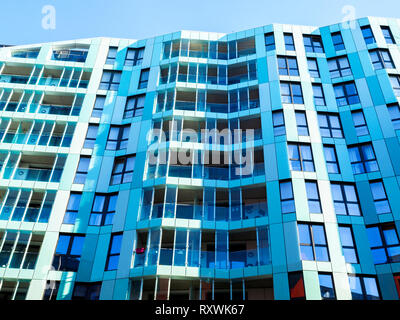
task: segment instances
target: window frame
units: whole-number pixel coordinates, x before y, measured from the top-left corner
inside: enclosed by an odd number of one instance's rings
[[[300,82],[280,81],[280,89],[282,104],[304,104],[304,97],[301,84]],[[298,86],[298,87],[300,91],[300,95],[298,94],[294,94],[293,86]],[[282,88],[286,85],[289,90],[289,94],[284,94],[284,89]]]
[[[91,226],[101,226],[112,225],[113,219],[115,215],[116,209],[116,202],[118,201],[118,197],[119,193],[117,192],[115,193],[95,193],[89,219],[88,225]],[[94,209],[96,202],[96,198],[98,197],[104,197],[104,202],[101,211],[94,211]],[[96,216],[101,216],[99,224],[93,223],[92,222],[92,216]],[[116,197],[115,202],[115,208],[112,209],[114,210],[110,210],[110,203],[112,203],[112,198],[113,198]],[[111,216],[110,223],[106,223],[106,222],[109,218],[109,216]]]
[[[365,25],[367,26],[363,26],[360,28],[366,45],[368,45],[376,43],[376,40],[372,29],[370,25]],[[370,32],[370,35],[367,35],[366,32]]]
[[[354,81],[350,81],[350,82],[339,83],[334,85],[334,90],[336,102],[338,107],[350,106],[351,105],[360,104],[360,100],[357,87]],[[343,91],[344,96],[337,96],[337,92],[336,88],[338,88],[341,87],[341,91]],[[355,93],[356,94],[351,94],[350,95],[348,86],[353,86]],[[353,101],[351,100],[355,99],[358,101]],[[345,102],[345,104],[342,103]]]
[[[82,192],[71,192],[69,196],[69,198],[66,209],[64,214],[63,223],[63,224],[67,224],[74,225],[75,223],[76,217],[79,211],[80,204],[82,197]],[[71,200],[72,196],[78,196],[79,198],[77,201],[77,208],[73,207],[74,208],[70,208]],[[73,220],[73,222],[68,222],[71,220],[67,220],[66,222],[66,217],[71,215],[74,217],[72,218],[68,218]],[[74,202],[71,204],[75,204],[75,199]]]
[[[372,253],[377,250],[381,251],[383,250],[385,254],[386,258],[386,260],[382,262],[376,262],[374,257],[373,255],[374,261],[374,265],[387,264],[392,263],[396,263],[400,262],[400,258],[399,256],[398,261],[394,260],[393,259],[389,252],[388,248],[394,248],[399,247],[400,249],[400,241],[398,232],[396,226],[392,221],[388,223],[376,225],[371,225],[366,228],[367,230],[367,236],[369,241],[369,245]],[[381,245],[373,246],[372,247],[370,236],[369,238],[368,231],[373,228],[377,228],[380,239]],[[387,230],[394,230],[397,239],[397,243],[392,245],[388,245],[385,236],[384,231],[386,231]]]
[[[277,56],[278,70],[279,75],[288,76],[300,76],[299,71],[299,69],[297,59],[295,56]],[[292,61],[293,62],[294,62],[295,67],[291,66]],[[284,66],[283,68],[281,62],[284,62]]]
[[[84,142],[83,148],[89,149],[93,149],[94,148],[98,133],[99,126],[100,125],[96,124],[89,123]],[[88,134],[93,134],[93,136],[89,136],[88,138]],[[94,131],[95,132],[90,132],[91,130],[92,128]]]
[[[354,127],[356,132],[357,137],[368,135],[370,134],[366,120],[362,109],[358,109],[356,110],[352,110],[351,113],[352,118]],[[358,115],[362,115],[358,119],[354,118]],[[361,122],[356,123],[357,120],[361,120]]]
[[[369,181],[370,188],[376,211],[376,215],[392,213],[392,209],[389,200],[384,183],[382,179],[378,179],[380,180],[373,180]],[[372,186],[374,184],[380,184],[383,190],[384,196],[383,198],[376,198],[376,195],[374,194]],[[378,203],[382,202],[386,202],[389,211],[379,212],[377,204],[378,201]]]
[[[76,170],[74,179],[73,183],[76,184],[85,184],[90,165],[91,160],[91,156],[87,156],[81,155],[79,159],[78,165]],[[88,166],[87,171],[79,170],[81,162],[82,159],[90,159],[87,161],[89,161],[87,165]],[[81,179],[81,177],[84,177],[83,181],[79,180],[77,181],[77,177],[79,174],[79,178],[78,179]]]
[[[295,213],[296,211],[294,194],[293,189],[292,181],[290,180],[284,180],[279,182],[280,199],[281,205],[281,213],[284,214],[288,214]],[[289,188],[290,190],[290,196],[288,197],[283,197],[283,192],[282,185],[284,185],[285,184],[290,184]],[[283,209],[287,207],[286,203],[289,203],[288,207],[293,210]]]
[[[145,89],[147,88],[150,74],[150,68],[144,68],[146,69],[142,69],[140,75],[138,85],[138,89]]]
[[[395,66],[391,55],[389,50],[380,48],[376,48],[378,49],[373,49],[368,51],[369,53],[370,59],[373,66],[374,70],[391,69],[395,69]],[[373,59],[373,55],[375,55],[376,60]],[[387,55],[385,58],[385,54]]]
[[[308,57],[307,58],[307,65],[309,73],[312,78],[320,78],[320,73],[318,64],[318,60],[316,58]],[[316,69],[312,69],[310,68],[310,64],[311,62],[316,65]],[[318,76],[313,76],[316,75]]]
[[[336,148],[334,144],[324,144],[323,147],[323,151],[326,164],[328,164],[327,166],[327,170],[328,174],[340,174],[341,171],[340,168],[337,155]],[[328,149],[333,150],[333,153],[332,154],[334,158],[334,160],[328,160],[327,157],[326,150]],[[332,172],[329,168],[331,167],[329,166],[333,166],[337,169],[333,171]]]
[[[276,50],[275,37],[274,32],[264,33],[264,43],[266,52],[268,52]],[[268,40],[272,39],[272,42],[269,42],[267,44],[267,38]]]
[[[393,36],[393,34],[390,27],[388,26],[381,26],[381,30],[384,38],[387,44],[396,44],[396,42]],[[390,39],[390,41],[387,40]]]
[[[111,125],[110,128],[108,135],[105,149],[115,151],[127,149],[127,147],[129,140],[129,136],[131,127],[131,123],[126,125]],[[113,130],[113,129],[117,129],[118,133],[116,139],[110,139],[110,136]],[[112,143],[115,143],[115,148],[113,147],[109,148]],[[127,135],[125,138],[124,136],[127,131]]]
[[[294,51],[296,50],[294,40],[293,34],[291,33],[284,33],[284,37],[285,49],[287,51]],[[287,39],[291,39],[291,41],[287,42]]]
[[[352,225],[343,224],[339,224],[338,226],[339,236],[340,241],[343,254],[346,263],[353,264],[359,264],[359,259],[358,252],[353,230]],[[344,245],[343,242],[343,237],[341,231],[341,230],[345,230],[343,229],[349,230],[348,233],[351,239],[352,245]],[[354,252],[353,254],[355,259],[356,260],[349,260],[347,259],[343,249],[350,250]]]
[[[124,62],[124,66],[132,66],[132,67],[141,65],[143,62],[144,53],[145,47],[143,46],[144,47],[134,48],[127,48],[127,52],[126,53]],[[130,53],[133,52],[133,58],[128,57],[129,53]]]
[[[298,240],[300,251],[300,259],[303,261],[321,261],[328,262],[330,261],[330,257],[328,245],[325,228],[323,224],[311,223],[306,223],[300,222],[302,223],[297,223],[298,233]],[[313,227],[322,227],[323,234],[324,236],[324,240],[325,244],[316,244],[314,238],[314,231]],[[300,231],[299,226],[306,226],[308,234],[308,238],[309,238],[311,242],[309,243],[301,242],[300,235]],[[301,248],[303,247],[311,247],[313,256],[313,260],[303,259],[302,249]],[[327,260],[317,260],[316,248],[325,248],[326,252]]]
[[[379,167],[378,163],[374,149],[373,144],[369,142],[370,143],[365,143],[354,145],[352,145],[348,146],[349,154],[350,155],[351,154],[350,150],[357,150],[358,155],[360,156],[360,160],[357,159],[357,161],[352,162],[351,157],[349,157],[351,166],[352,166],[353,174],[361,174],[379,171]],[[373,154],[374,157],[370,159],[365,159],[364,150],[367,147],[371,147]],[[366,169],[370,167],[366,164],[370,163],[374,161],[377,168],[378,169],[374,171],[370,171]],[[359,171],[354,168],[358,168],[361,163],[363,170],[362,172],[357,172]]]
[[[357,216],[362,216],[362,212],[361,210],[359,198],[356,186],[355,184],[351,183],[334,182],[332,183],[331,184],[331,190],[335,213],[336,215]],[[348,199],[348,194],[346,190],[346,186],[349,187],[353,188],[354,194],[356,198],[356,201],[352,201]],[[340,195],[342,200],[335,199],[335,195],[333,191],[332,186],[339,186],[340,191]],[[335,203],[342,204],[343,204],[345,211],[345,213],[338,213],[335,206]],[[360,214],[352,214],[352,213],[350,209],[350,205],[353,206],[357,205],[359,213]]]
[[[136,154],[131,154],[133,155],[128,155],[114,158],[114,162],[110,180],[110,185],[118,185],[126,183],[131,183],[133,179],[133,175],[135,166]],[[126,171],[127,164],[129,160],[130,159],[134,159],[133,162],[133,166],[132,170],[130,170]],[[122,168],[120,172],[115,172],[115,171],[118,167],[118,161],[123,163],[122,164]],[[121,176],[118,183],[114,183],[114,180],[116,176]],[[127,175],[131,175],[129,179],[125,182],[125,176]]]
[[[144,111],[146,94],[140,94],[138,95],[134,95],[127,97],[123,117],[123,119],[127,119],[142,116]],[[133,107],[130,107],[130,101],[134,99]],[[142,101],[143,101],[143,105],[141,107],[138,103]],[[132,114],[132,115],[129,114],[133,113]]]
[[[303,35],[303,41],[306,53],[325,53],[325,52],[321,36],[319,35]],[[306,44],[306,39],[309,39],[310,43],[311,44]]]
[[[328,65],[328,69],[330,73],[330,77],[333,79],[344,77],[352,76],[353,74],[351,66],[347,55],[343,55],[345,56],[334,57],[334,58],[327,59]],[[349,66],[344,67],[342,66],[342,62]],[[335,68],[333,69],[331,68],[334,64]]]
[[[99,85],[99,90],[116,91],[118,91],[118,86],[119,88],[122,73],[121,71],[113,70],[103,70],[103,74]],[[106,74],[110,74],[110,79],[107,81],[104,80],[104,77]],[[117,77],[117,81],[113,81],[116,79]]]
[[[57,243],[53,257],[52,266],[54,267],[56,271],[68,271],[77,272],[79,268],[81,258],[84,245],[85,238],[85,234],[71,233],[60,233],[58,239]],[[56,258],[58,257],[64,257],[67,259],[77,259],[79,262],[76,267],[76,271],[75,268],[71,270],[65,268],[61,268],[62,263],[61,262],[59,268],[55,268],[54,265],[56,262]],[[57,253],[57,250],[61,236],[69,237],[69,240],[67,248],[65,253]],[[72,249],[74,242],[75,238],[82,238],[83,242],[80,254],[71,254]]]
[[[342,35],[340,31],[335,32],[331,33],[332,42],[334,47],[335,51],[339,51],[347,49],[345,47],[345,46]],[[338,40],[340,41],[337,41]]]
[[[340,115],[335,113],[319,113],[317,114],[320,133],[322,128],[322,130],[328,130],[329,132],[329,136],[326,136],[321,133],[321,137],[326,138],[330,138],[339,139],[344,138],[344,135],[340,118]],[[339,127],[333,127],[331,119],[331,117],[337,117]],[[326,121],[326,122],[328,126],[326,127],[322,127],[320,118],[324,116]],[[340,137],[335,136],[332,132],[340,132]]]
[[[272,112],[272,116],[273,128],[274,137],[285,135],[286,135],[285,120],[284,115],[284,111],[282,110],[276,110]],[[281,115],[282,117],[282,122],[280,123],[275,123],[277,115]],[[282,133],[280,133],[281,131],[282,129]]]
[[[311,144],[298,143],[294,143],[290,142],[289,144],[288,142],[288,158],[291,170],[293,171],[314,172],[315,172],[315,165],[314,165],[312,148]],[[291,146],[296,147],[296,151],[299,157],[300,158],[290,158],[289,146]],[[303,154],[302,148],[306,148],[304,147],[308,147],[311,155],[311,159],[304,159]],[[311,164],[313,169],[312,171],[304,170],[304,162],[308,164]],[[300,165],[300,169],[302,170],[297,170],[293,169],[292,162],[298,162]]]
[[[111,271],[119,269],[117,268],[119,267],[114,268],[110,268],[110,260],[114,257],[118,257],[118,261],[121,253],[121,249],[123,234],[123,232],[118,232],[116,233],[112,233],[111,236],[110,240],[109,245],[106,262],[105,269],[105,271]],[[112,252],[113,248],[113,243],[116,237],[121,237],[121,241],[119,245],[118,251],[119,252],[115,253]],[[118,264],[119,260],[117,263]]]

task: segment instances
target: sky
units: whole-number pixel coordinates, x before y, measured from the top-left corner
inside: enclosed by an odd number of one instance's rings
[[[357,18],[368,16],[375,16],[400,18],[400,0],[238,0],[53,0],[1,0],[0,21],[0,43],[16,45],[104,36],[109,37],[137,39],[143,39],[180,30],[192,30],[228,33],[244,30],[273,23],[281,23],[316,26],[323,26],[341,22],[346,16],[353,16]],[[55,14],[50,16],[48,11],[41,12],[50,5],[53,9]]]

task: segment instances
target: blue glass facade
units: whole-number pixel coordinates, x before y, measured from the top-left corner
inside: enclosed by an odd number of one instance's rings
[[[400,19],[365,18],[349,23],[317,28],[276,24],[230,34],[184,31],[143,40],[99,38],[0,48],[0,299],[114,299],[118,300],[233,299],[311,299],[399,299],[400,281],[400,139]]]

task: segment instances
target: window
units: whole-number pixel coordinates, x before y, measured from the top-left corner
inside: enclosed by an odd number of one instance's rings
[[[399,105],[396,103],[392,104],[387,105],[387,106],[392,123],[395,130],[400,129],[400,112]]]
[[[145,95],[138,95],[134,96],[128,97],[125,108],[123,117],[124,119],[141,116],[143,115],[145,99]]]
[[[92,117],[100,118],[102,114],[103,111],[106,98],[105,96],[96,96],[96,98],[94,106],[92,113]]]
[[[359,263],[356,248],[354,241],[354,238],[351,226],[347,226],[339,225],[338,229],[342,248],[342,250],[345,260],[346,263],[356,264]]]
[[[372,144],[368,143],[369,144],[365,144],[352,147],[349,148],[349,154],[350,160],[352,167],[353,173],[356,174],[366,173],[378,171],[379,169],[374,151]]]
[[[85,182],[89,167],[90,161],[90,157],[87,157],[81,156],[75,176],[75,178],[73,183],[80,184],[84,184]]]
[[[365,27],[361,27],[361,29],[366,45],[375,43],[375,39],[371,28],[370,26],[363,26]]]
[[[101,288],[101,283],[82,283],[76,282],[73,291],[71,300],[99,300]]]
[[[70,196],[67,207],[64,217],[63,222],[65,224],[74,224],[76,219],[77,214],[79,209],[81,197],[83,195],[80,193],[71,193]]]
[[[321,213],[322,211],[320,201],[318,186],[316,182],[312,181],[306,181],[305,183],[307,195],[309,211],[311,213]]]
[[[394,223],[388,223],[377,226],[367,227],[367,233],[369,241],[374,262],[374,264],[379,264],[400,262],[400,244],[398,235]]]
[[[110,225],[112,223],[115,212],[117,199],[119,194],[96,194],[94,200],[90,217],[89,225],[98,226]]]
[[[139,81],[138,85],[138,89],[140,89],[147,88],[149,76],[150,69],[143,69],[141,72]]]
[[[278,59],[278,66],[279,74],[282,75],[295,76],[299,76],[299,74],[297,60],[295,57],[288,57],[280,56],[276,59]]]
[[[21,50],[11,51],[11,56],[15,58],[35,59],[38,57],[40,50],[40,48],[31,48],[33,49]]]
[[[318,121],[320,129],[321,135],[322,137],[335,138],[343,138],[343,133],[340,121],[339,116],[335,114],[326,114],[318,113]]]
[[[114,165],[111,178],[111,185],[114,185],[124,183],[128,183],[132,181],[133,173],[135,162],[135,156],[126,156],[124,157],[120,157],[115,159]]]
[[[297,126],[298,135],[301,136],[309,136],[306,114],[304,111],[295,111],[296,122]]]
[[[290,33],[284,33],[285,50],[286,49],[288,51],[295,51],[295,47],[293,35]]]
[[[130,129],[130,125],[127,125],[123,126],[111,126],[110,129],[107,141],[106,148],[108,150],[117,150],[126,149],[127,147],[129,136]]]
[[[112,270],[116,270],[118,266],[118,264],[120,253],[122,238],[123,234],[121,233],[117,233],[119,234],[113,234],[110,241],[109,251],[108,252],[106,266],[105,270],[108,271]]]
[[[358,110],[356,111],[352,111],[351,113],[353,121],[357,136],[369,135],[369,132],[364,115],[362,110]]]
[[[400,97],[400,78],[399,76],[391,75],[389,76],[395,96]]]
[[[48,301],[52,301],[57,299],[57,296],[60,284],[60,281],[48,280],[47,279],[46,286],[46,287],[42,300]]]
[[[328,60],[328,66],[330,73],[330,77],[333,78],[343,77],[350,76],[352,75],[352,71],[347,56],[342,56],[344,57],[340,57],[329,59]]]
[[[377,285],[376,278],[372,276],[364,276],[348,275],[352,298],[354,300],[380,300],[380,294]]]
[[[326,103],[324,95],[323,88],[321,84],[312,84],[313,93],[315,106],[326,106]]]
[[[334,286],[332,274],[320,273],[318,273],[319,282],[321,295],[322,300],[334,300],[336,299]]]
[[[312,154],[311,147],[310,145],[300,144],[288,144],[289,162],[290,160],[291,170],[296,171],[306,171],[313,172],[315,171],[314,166]]]
[[[319,68],[318,66],[317,59],[313,58],[307,58],[308,69],[311,77],[314,78],[320,78]]]
[[[382,32],[387,44],[395,44],[395,41],[390,28],[389,26],[381,26],[381,28]]]
[[[126,66],[137,66],[142,64],[144,53],[144,47],[140,48],[128,48],[124,64]]]
[[[108,55],[106,60],[106,64],[114,64],[117,55],[118,47],[110,46],[112,47],[109,47]]]
[[[291,300],[305,300],[305,290],[303,276],[302,272],[289,272],[288,274],[290,297]]]
[[[282,103],[293,104],[302,104],[304,103],[303,98],[302,91],[300,83],[286,82],[281,82],[280,86],[281,90]]]
[[[361,216],[361,212],[358,197],[355,186],[356,185],[350,184],[331,183],[332,198],[333,197],[335,213],[339,215]]]
[[[275,50],[275,41],[273,32],[270,33],[266,34],[265,35],[265,47],[267,52]]]
[[[283,111],[274,111],[272,114],[273,124],[273,126],[274,136],[286,135],[285,127],[284,116]]]
[[[372,63],[375,70],[383,69],[387,68],[388,69],[394,69],[395,67],[389,51],[384,49],[377,49],[375,50],[370,50],[369,52],[371,60]]]
[[[84,143],[83,148],[93,149],[94,147],[98,131],[98,125],[89,124],[86,136]]]
[[[281,206],[282,214],[293,213],[295,213],[295,204],[293,190],[291,181],[282,181],[284,182],[280,182],[280,194]]]
[[[56,271],[72,271],[76,272],[78,270],[79,264],[84,242],[84,236],[75,234],[60,234],[52,265]]]
[[[104,70],[103,73],[101,81],[99,88],[101,90],[111,90],[115,91],[118,90],[118,87],[120,83],[121,74],[122,73],[118,71],[114,71]]]
[[[345,48],[342,36],[340,32],[336,32],[331,34],[334,47],[336,51],[344,50]]]
[[[321,38],[320,36],[312,35],[305,35],[303,39],[304,39],[304,44],[306,52],[323,53],[324,53],[324,50]]]
[[[324,227],[323,225],[313,224],[309,224],[299,223],[298,226],[299,239],[301,258],[302,260],[317,261],[329,261],[329,257]]]
[[[360,102],[357,90],[354,82],[348,82],[350,83],[345,83],[336,85],[334,86],[334,90],[336,98],[337,105],[340,107],[341,106],[351,105],[355,104],[360,103]]]
[[[339,174],[340,172],[335,149],[334,145],[328,146],[329,145],[324,145],[324,152],[327,169],[327,172],[330,173],[335,174]]]
[[[383,183],[382,181],[372,181],[374,182],[370,182],[370,186],[377,214],[381,214],[390,213],[392,212],[391,209]]]

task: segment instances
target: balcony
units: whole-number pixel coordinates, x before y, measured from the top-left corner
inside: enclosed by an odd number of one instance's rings
[[[53,60],[60,61],[75,62],[84,63],[86,60],[88,53],[89,46],[84,47],[86,48],[62,48],[54,50],[53,51],[51,59]]]
[[[27,181],[46,182],[60,182],[61,176],[65,162],[65,156],[34,155],[11,153],[9,156],[3,172],[3,179],[10,179]]]
[[[18,121],[2,118],[0,125],[0,142],[4,143],[15,144],[41,145],[44,146],[69,147],[72,139],[75,128],[75,124],[71,123],[59,123],[51,121]]]
[[[235,221],[259,218],[268,216],[265,186],[253,186],[232,189],[212,188],[195,188],[187,189],[170,187],[144,190],[143,195],[139,218],[141,220],[157,219],[161,218],[199,220],[214,222],[215,221]],[[154,191],[154,199],[152,198]]]
[[[271,265],[271,259],[268,241],[268,230],[265,226],[245,231],[204,231],[179,229],[175,230],[163,229],[161,241],[159,230],[152,230],[149,238],[147,233],[139,233],[140,241],[140,246],[135,250],[133,267],[153,266],[157,265],[168,266],[180,266],[215,269],[239,269],[267,265]],[[150,250],[146,250],[145,242],[148,237],[151,246]]]
[[[224,114],[258,108],[260,105],[258,87],[249,87],[251,88],[246,88],[230,90],[229,93],[225,91],[209,90],[182,90],[170,90],[163,92],[159,92],[157,97],[156,112],[168,111],[173,109],[187,111],[194,111],[224,113]]]

